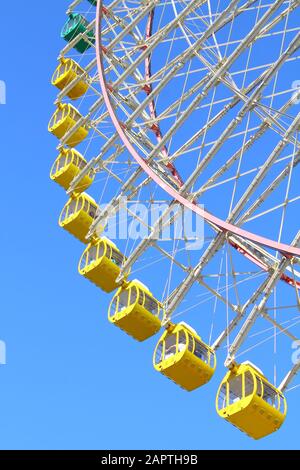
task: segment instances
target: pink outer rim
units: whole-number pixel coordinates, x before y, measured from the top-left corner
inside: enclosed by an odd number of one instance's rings
[[[223,231],[228,232],[280,252],[285,255],[300,257],[300,248],[295,247],[285,244],[279,243],[273,240],[252,233],[235,226],[220,219],[209,213],[194,203],[187,200],[174,189],[168,185],[152,170],[141,156],[137,152],[128,139],[116,115],[110,100],[109,93],[105,77],[103,62],[103,51],[101,39],[102,26],[102,18],[103,0],[98,0],[97,4],[96,27],[96,54],[99,78],[104,100],[113,123],[123,143],[132,156],[145,172],[150,177],[173,198],[183,205],[218,227]]]

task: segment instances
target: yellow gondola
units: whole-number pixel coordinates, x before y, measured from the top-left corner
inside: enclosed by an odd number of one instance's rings
[[[65,104],[59,103],[57,109],[53,115],[49,123],[48,130],[59,139],[63,138],[65,134],[75,126],[82,117],[78,110],[70,104],[64,103]],[[84,140],[87,135],[89,131],[88,126],[85,124],[81,126],[67,139],[66,144],[71,147],[74,147]]]
[[[216,367],[216,357],[215,353],[209,346],[204,343],[195,331],[188,325],[183,322],[176,325],[171,325],[163,334],[158,343],[154,352],[153,361],[155,369],[163,374],[186,390],[191,391],[207,383],[213,375]]]
[[[51,169],[50,178],[61,186],[66,190],[68,190],[72,181],[85,167],[87,163],[85,159],[77,150],[73,149],[62,149],[58,157],[55,161]],[[80,193],[86,190],[92,183],[94,179],[94,175],[92,170],[80,180],[74,189],[74,192]]]
[[[70,233],[84,243],[87,243],[86,236],[93,221],[94,221],[98,207],[94,199],[85,193],[80,194],[72,196],[67,203],[63,209],[59,221],[59,225]]]
[[[143,341],[154,335],[160,330],[163,314],[161,302],[157,301],[147,287],[137,280],[134,280],[123,286],[116,293],[110,305],[108,317],[110,322],[114,324],[138,341]]]
[[[120,273],[121,267],[125,259],[124,255],[119,250],[113,242],[105,237],[101,238],[91,242],[87,247],[80,260],[78,268],[80,274],[92,282],[106,292],[111,292],[121,285],[115,281]]]
[[[87,80],[88,76],[84,69],[76,62],[72,59],[68,58],[61,58],[60,62],[53,75],[51,83],[59,89],[62,90],[68,85],[75,80],[78,79],[77,83],[73,85],[69,91],[67,92],[67,96],[72,99],[77,99],[86,93],[88,87]]]
[[[280,428],[285,419],[287,409],[286,400],[282,393],[271,384],[264,376],[262,372],[249,362],[245,362],[240,365],[235,365],[226,375],[219,388],[216,401],[216,406],[218,414],[237,427],[251,437],[255,439],[259,439],[272,433]]]

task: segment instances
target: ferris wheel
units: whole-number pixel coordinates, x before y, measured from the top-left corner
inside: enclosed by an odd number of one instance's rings
[[[78,273],[112,296],[107,318],[111,323],[140,342],[157,334],[157,345],[153,354],[154,369],[189,392],[206,384],[218,369],[224,376],[216,393],[216,408],[219,415],[253,438],[259,439],[278,430],[284,421],[287,410],[285,392],[298,386],[291,383],[300,368],[300,279],[299,182],[300,81],[298,76],[300,52],[299,0],[227,0],[75,0],[69,7],[61,35],[63,41],[52,83],[57,89],[56,107],[48,129],[58,140],[58,155],[51,169],[51,178],[65,190],[67,198],[59,219],[59,225],[82,242],[82,252],[78,254]]]

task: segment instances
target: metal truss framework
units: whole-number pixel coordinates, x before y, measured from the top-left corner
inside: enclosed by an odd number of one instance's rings
[[[133,201],[145,189],[155,182],[170,196],[167,209],[150,229],[149,235],[133,247],[122,269],[120,281],[149,248],[154,248],[185,273],[185,277],[165,299],[166,312],[165,323],[169,322],[196,282],[231,309],[234,315],[212,345],[215,349],[219,348],[237,327],[236,336],[229,348],[225,365],[231,367],[240,348],[258,317],[264,318],[293,342],[298,337],[268,313],[267,303],[279,281],[294,290],[299,311],[299,277],[295,267],[300,257],[299,232],[291,243],[260,236],[241,228],[246,222],[264,216],[264,204],[280,189],[284,181],[289,185],[300,158],[298,135],[300,124],[300,114],[290,114],[299,95],[289,96],[280,106],[266,105],[266,92],[276,81],[282,67],[298,59],[296,55],[300,45],[300,29],[287,33],[288,18],[299,6],[299,2],[279,0],[265,5],[259,4],[257,20],[245,36],[231,49],[231,39],[224,40],[227,54],[221,53],[216,36],[257,6],[257,0],[227,2],[228,6],[210,17],[200,13],[208,1],[197,0],[193,2],[152,0],[132,2],[116,0],[105,6],[98,0],[97,17],[90,22],[87,31],[96,30],[96,56],[85,65],[85,71],[90,74],[89,83],[95,98],[87,113],[61,140],[59,148],[63,147],[68,139],[81,125],[86,124],[103,140],[100,153],[91,159],[86,167],[74,180],[69,191],[71,193],[84,174],[92,169],[96,172],[106,172],[120,187],[104,211],[100,212],[90,230],[89,238],[117,212],[119,203],[124,196]],[[206,269],[224,247],[230,247],[266,273],[263,282],[250,293],[242,305],[234,303],[206,281]],[[198,261],[192,267],[184,264],[155,240],[166,223],[176,224],[176,209],[183,206],[203,216],[215,235]],[[253,178],[238,201],[231,205],[226,221],[198,207],[198,203],[211,189],[224,184],[223,175],[234,183],[243,175],[230,172],[258,142],[262,141],[266,135],[273,135],[274,145],[265,159],[253,171]],[[242,87],[237,85],[235,79],[240,72],[233,68],[235,63],[258,42],[276,33],[292,39],[283,42],[277,58],[261,67],[252,67],[255,77]],[[194,114],[218,104],[219,110],[212,116],[209,112],[206,122],[192,135],[173,148],[172,143]],[[201,179],[226,142],[239,136],[240,125],[247,120],[241,144],[219,167],[213,167],[207,180]],[[194,67],[193,73],[199,72],[200,79],[185,85],[180,96],[175,96],[172,102],[158,104],[161,97],[170,84],[184,76]],[[153,72],[153,58],[160,45],[176,42],[185,41],[186,46]],[[112,170],[112,165],[121,158],[128,151],[133,158],[131,174],[125,182]],[[181,161],[188,154],[199,154],[205,146],[209,148],[185,179],[181,173]],[[159,9],[162,18],[165,7],[173,8],[174,16],[164,24],[154,23],[154,16]],[[227,118],[227,125],[208,143],[202,144],[211,130],[216,129]],[[280,387],[284,390],[300,368],[296,364],[287,375]],[[290,198],[286,197],[267,209],[268,213],[288,204]],[[58,94],[57,103],[62,101],[79,77]],[[72,40],[62,51],[60,57],[68,56],[76,41]],[[248,136],[250,116],[255,116],[256,123],[252,135]],[[274,87],[269,97],[272,104],[281,93]],[[110,117],[114,124],[107,134],[102,127]],[[219,87],[227,91],[222,98],[213,100]],[[81,2],[77,0],[69,7],[68,13],[79,7]],[[280,171],[275,174],[270,171],[277,165]],[[198,30],[193,25],[195,21],[203,26]],[[251,70],[248,59],[245,70]],[[86,33],[81,36],[89,41]]]

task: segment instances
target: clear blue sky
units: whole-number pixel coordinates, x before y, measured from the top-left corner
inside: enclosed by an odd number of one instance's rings
[[[107,307],[109,298],[79,277],[76,267],[82,248],[77,241],[58,228],[57,219],[65,198],[61,190],[49,181],[49,169],[56,155],[54,139],[47,133],[47,124],[53,109],[54,92],[49,81],[56,64],[56,58],[62,45],[59,35],[68,2],[53,0],[42,5],[37,2],[17,2],[16,6],[4,1],[1,7],[1,30],[2,40],[0,78],[7,83],[7,106],[0,106],[1,132],[1,216],[2,220],[1,241],[2,248],[0,338],[7,343],[7,365],[0,368],[0,449],[7,449],[282,449],[299,448],[299,396],[296,391],[289,394],[289,413],[285,424],[280,432],[259,442],[254,442],[220,419],[215,412],[214,399],[217,386],[224,371],[220,371],[208,386],[191,394],[186,393],[152,370],[152,353],[156,337],[141,346],[120,333],[107,322]]]

